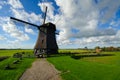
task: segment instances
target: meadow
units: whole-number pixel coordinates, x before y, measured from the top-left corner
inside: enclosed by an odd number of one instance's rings
[[[32,63],[35,59],[36,58],[31,57],[27,58],[29,57],[25,57],[21,59],[19,58],[13,58],[13,53],[14,55],[17,51],[17,53],[23,52],[27,53],[23,56],[32,55],[33,55],[32,50],[0,50],[0,58],[4,56],[8,56],[9,57],[0,61],[0,80],[18,80],[19,78],[23,73],[26,69],[30,67]],[[14,62],[17,61],[16,63]]]
[[[61,70],[61,75],[63,79],[64,80],[120,80],[120,52],[103,52],[98,55],[99,54],[93,53],[81,53],[82,51],[81,52],[80,50],[80,54],[76,54],[71,56],[68,55],[64,56],[60,56],[52,57],[48,58],[48,61],[52,63],[60,72]],[[79,51],[77,50],[75,51],[74,51],[75,53],[79,53]],[[73,55],[73,51],[71,52]],[[70,51],[69,52],[70,54]]]
[[[60,72],[60,74],[63,79],[64,80],[120,80],[120,52],[101,52],[100,54],[94,53],[94,50],[83,50],[73,49],[69,50],[70,49],[66,50],[59,50],[59,54],[55,55],[52,55],[46,59],[55,66]],[[33,61],[37,58],[33,57],[33,51],[31,50],[0,50],[0,57],[4,56],[8,56],[10,57],[0,61],[0,80],[18,80],[19,78],[23,73],[26,69],[30,67]],[[24,54],[24,58],[20,59],[21,58],[14,58],[12,57],[14,53],[15,53],[17,52],[22,53],[20,52],[24,52],[27,54]],[[9,69],[5,69],[6,64],[7,65],[10,65],[11,68]],[[16,64],[13,64],[14,60],[15,61],[18,60],[20,61]],[[25,56],[29,55],[28,56],[28,57]],[[31,54],[31,58],[30,56]]]

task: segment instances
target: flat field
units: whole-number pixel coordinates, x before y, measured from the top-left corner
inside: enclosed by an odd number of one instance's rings
[[[94,54],[94,50],[78,50],[73,49],[69,50],[70,49],[66,50],[59,50],[59,53],[61,54],[51,56],[46,59],[51,63],[60,71],[60,75],[62,76],[63,80],[120,80],[120,52],[103,52],[99,54],[95,53]],[[26,69],[30,67],[33,61],[35,61],[36,58],[30,56],[33,56],[33,51],[31,50],[0,50],[0,57],[7,56],[9,56],[9,58],[5,59],[0,61],[0,80],[18,80],[19,78],[23,73]],[[18,58],[14,58],[12,57],[14,53],[18,52],[16,53],[23,52],[27,53],[25,55],[25,56],[30,55],[28,56],[30,57],[25,57],[21,60]],[[17,64],[13,64],[14,60],[15,61],[18,60],[20,61]],[[10,65],[10,69],[5,69],[6,66]]]
[[[0,50],[0,56],[13,56],[14,53],[25,52],[32,54],[33,52],[33,50],[29,50],[28,48],[28,50],[24,50],[20,49],[21,50],[14,49],[11,49],[7,50]]]
[[[63,56],[59,56],[53,57],[48,58],[48,61],[52,63],[60,72],[61,70],[61,75],[63,79],[64,80],[120,80],[120,52],[103,52],[99,54],[93,53],[85,53],[80,50],[81,51],[76,50],[75,52],[75,50],[71,52],[71,51],[70,49],[69,54],[70,52],[75,55],[68,56],[70,55]],[[75,54],[73,53],[76,52],[74,53],[78,52],[78,54]],[[64,51],[66,51],[65,49]]]

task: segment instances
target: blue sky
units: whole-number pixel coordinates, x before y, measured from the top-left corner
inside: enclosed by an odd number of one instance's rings
[[[9,19],[10,16],[15,17],[19,19],[27,21],[34,24],[41,25],[43,22],[43,15],[46,5],[48,8],[47,16],[46,20],[46,23],[49,22],[56,24],[56,28],[60,31],[59,35],[55,36],[57,37],[57,41],[59,48],[85,48],[83,47],[93,48],[96,46],[106,47],[108,46],[112,46],[119,47],[120,45],[120,0],[0,0],[0,48],[28,48],[32,49],[34,46],[37,38],[38,32],[38,30],[32,26],[16,22]]]

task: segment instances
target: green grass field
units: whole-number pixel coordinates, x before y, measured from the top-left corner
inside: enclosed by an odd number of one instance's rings
[[[98,55],[95,53],[91,53],[95,51],[93,50],[74,50],[70,49],[72,50],[59,50],[59,53],[61,54],[55,55],[51,56],[53,57],[48,57],[47,60],[54,65],[57,69],[61,71],[61,73],[60,73],[63,79],[64,80],[120,80],[120,52],[102,52],[102,53]],[[14,58],[12,57],[14,53],[19,52],[23,52],[28,53],[25,55],[29,55],[29,54],[33,56],[33,51],[31,50],[0,50],[0,57],[5,56],[10,56],[10,57],[1,61],[0,62],[0,80],[18,80],[19,78],[26,69],[31,66],[32,62],[36,59],[33,57],[29,57],[31,58],[25,57],[21,60],[18,58]],[[5,70],[5,66],[9,64],[11,68],[12,69]],[[19,60],[19,63],[15,64],[12,63],[16,60]]]
[[[66,56],[52,57],[48,58],[48,62],[49,61],[53,64],[54,64],[57,69],[61,71],[61,76],[62,76],[64,80],[120,80],[120,52],[104,52],[101,54],[105,55],[103,54],[110,54],[107,56],[88,56],[89,55],[91,54],[86,54],[88,55],[86,56],[82,56],[85,54],[75,54],[81,58],[79,58],[75,59],[70,56]],[[112,54],[112,56],[108,56],[110,55]],[[80,57],[81,56],[83,57]]]
[[[22,60],[21,60],[18,58],[14,58],[12,57],[14,53],[19,52],[26,52],[28,55],[28,53],[32,55],[32,53],[33,55],[32,50],[0,50],[0,57],[4,56],[8,56],[10,57],[1,61],[0,62],[0,80],[18,80],[19,78],[26,69],[31,66],[32,62],[36,59],[34,58],[22,58]],[[20,61],[16,64],[14,64],[14,60],[15,61],[18,60]],[[9,69],[5,69],[6,65],[7,67],[9,64],[10,68]]]
[[[0,50],[0,56],[13,56],[14,53],[19,52],[24,52],[33,53],[33,50],[19,50],[15,49],[17,50]]]

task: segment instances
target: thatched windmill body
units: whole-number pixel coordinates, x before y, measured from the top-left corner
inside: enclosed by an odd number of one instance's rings
[[[10,17],[10,19],[21,22],[27,24],[37,27],[39,31],[38,34],[38,38],[34,47],[34,53],[37,57],[38,56],[45,53],[49,54],[50,53],[58,53],[58,46],[56,40],[56,35],[55,31],[56,33],[56,28],[55,24],[51,23],[52,22],[46,23],[45,22],[47,10],[47,6],[46,8],[45,14],[44,18],[44,21],[42,25],[40,26],[27,22],[13,17]]]

